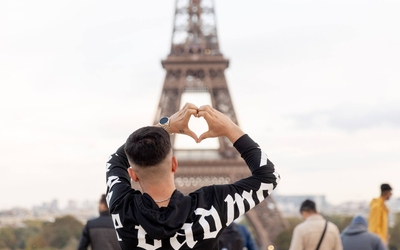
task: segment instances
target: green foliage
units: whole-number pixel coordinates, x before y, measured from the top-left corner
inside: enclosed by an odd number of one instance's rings
[[[13,228],[0,228],[0,249],[13,249],[11,250],[17,249],[17,246],[18,242],[16,236],[15,236]]]
[[[37,238],[41,234],[42,230],[43,221],[39,221],[29,220],[28,221],[24,221],[25,227],[15,229],[14,232],[18,240],[18,248],[21,249],[26,249],[27,247],[27,242],[31,239]]]
[[[400,213],[397,213],[395,216],[395,225],[389,229],[390,239],[389,241],[391,249],[400,249]]]
[[[31,250],[55,250],[59,249],[68,250],[76,249],[78,245],[78,241],[83,227],[83,224],[72,216],[64,216],[56,219],[54,222],[45,222],[37,220],[24,221],[25,227],[16,228],[12,227],[8,227],[0,228],[0,250],[18,250],[22,249]]]
[[[325,215],[324,214],[324,218],[331,222],[337,226],[340,232],[342,232],[351,222],[354,216],[335,215],[329,215],[331,216]]]
[[[44,221],[38,220],[25,220],[24,223],[26,227],[30,229],[29,231],[33,232],[31,233],[35,232],[37,233],[42,231],[43,227]]]
[[[293,228],[297,225],[302,222],[301,218],[299,217],[289,217],[288,219],[287,217],[287,221],[291,227],[292,225],[293,227]]]
[[[289,249],[292,236],[292,234],[294,227],[290,227],[286,229],[279,234],[276,239],[275,242],[276,249]]]
[[[301,219],[297,217],[288,217],[286,219],[289,225],[289,227],[280,233],[277,237],[275,241],[276,250],[277,249],[289,249],[290,244],[292,236],[292,233],[296,225],[297,226],[300,222],[301,224]]]
[[[46,247],[46,243],[42,235],[36,235],[38,236],[29,237],[27,240],[26,244],[26,248],[24,248],[28,250],[41,249],[45,249]]]
[[[59,249],[64,248],[69,242],[71,238],[79,239],[83,227],[82,223],[72,216],[68,215],[63,217],[58,218],[52,223],[45,223],[43,226],[43,236],[47,245]]]

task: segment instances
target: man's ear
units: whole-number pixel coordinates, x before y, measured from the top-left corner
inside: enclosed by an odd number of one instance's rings
[[[177,170],[178,166],[178,161],[176,157],[177,156],[173,156],[172,158],[172,162],[171,167],[173,169],[171,169],[174,174]]]
[[[129,166],[128,171],[129,175],[132,180],[136,182],[140,181],[139,180],[139,179],[136,174],[136,173],[131,166],[130,168]]]

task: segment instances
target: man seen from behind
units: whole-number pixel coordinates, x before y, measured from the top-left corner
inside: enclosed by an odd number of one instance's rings
[[[262,149],[227,116],[209,105],[199,107],[188,102],[181,110],[169,117],[162,117],[158,124],[141,128],[133,132],[122,146],[112,155],[107,163],[107,198],[120,246],[122,250],[154,250],[158,249],[169,250],[182,250],[197,249],[218,250],[218,238],[224,229],[240,216],[244,214],[269,196],[277,184],[280,178],[275,171],[274,166]],[[186,196],[175,188],[174,176],[178,168],[178,158],[173,154],[170,136],[173,132],[190,136],[198,143],[207,138],[222,137],[230,141],[239,153],[249,168],[249,177],[240,180],[232,184],[204,186]],[[208,130],[199,136],[189,129],[188,124],[191,117],[196,119],[202,116],[208,125]],[[132,189],[131,180],[139,183],[142,191]]]
[[[92,250],[101,250],[105,249],[110,250],[120,250],[113,224],[109,211],[106,200],[106,196],[104,193],[99,200],[99,210],[100,216],[94,219],[89,220],[86,224],[83,230],[78,247],[78,250],[87,250],[90,245]]]
[[[315,202],[310,200],[306,200],[301,204],[300,211],[301,215],[304,221],[295,227],[293,233],[291,242],[289,250],[313,250],[317,249],[324,250],[343,250],[339,231],[336,225],[328,221],[320,214],[317,211]]]

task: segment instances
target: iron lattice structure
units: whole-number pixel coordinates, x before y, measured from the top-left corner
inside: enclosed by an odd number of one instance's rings
[[[219,47],[214,9],[214,4],[212,0],[177,0],[175,9],[174,22],[170,53],[165,60],[162,60],[162,66],[166,70],[166,74],[157,111],[155,117],[155,124],[161,116],[169,116],[178,111],[181,105],[181,101],[183,93],[209,93],[211,100],[211,105],[223,113],[229,116],[232,121],[238,124],[238,122],[225,76],[225,70],[229,65],[229,60],[223,57]],[[173,149],[179,160],[179,169],[176,174],[175,182],[179,190],[186,194],[204,185],[232,183],[239,179],[249,176],[251,172],[227,138],[219,138],[219,145],[217,149]],[[262,249],[266,249],[273,244],[276,237],[286,226],[286,222],[281,216],[271,196],[270,197],[259,205],[247,213],[246,217],[254,229],[257,243]],[[171,138],[174,146],[175,137],[173,134]]]

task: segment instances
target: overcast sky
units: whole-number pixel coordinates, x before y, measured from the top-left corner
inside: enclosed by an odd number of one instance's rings
[[[307,194],[326,195],[328,202],[335,204],[348,201],[367,201],[379,195],[379,185],[385,181],[393,185],[395,198],[400,196],[400,17],[400,0],[297,0],[239,1],[217,0],[215,4],[218,33],[221,51],[231,62],[226,75],[240,126],[264,148],[283,178],[275,193],[284,195]],[[173,0],[151,1],[101,1],[95,0],[73,1],[21,1],[0,1],[0,127],[1,209],[17,206],[30,206],[56,199],[62,204],[69,200],[96,200],[105,190],[105,162],[133,130],[152,123],[160,96],[165,74],[160,62],[169,53],[175,4]]]

